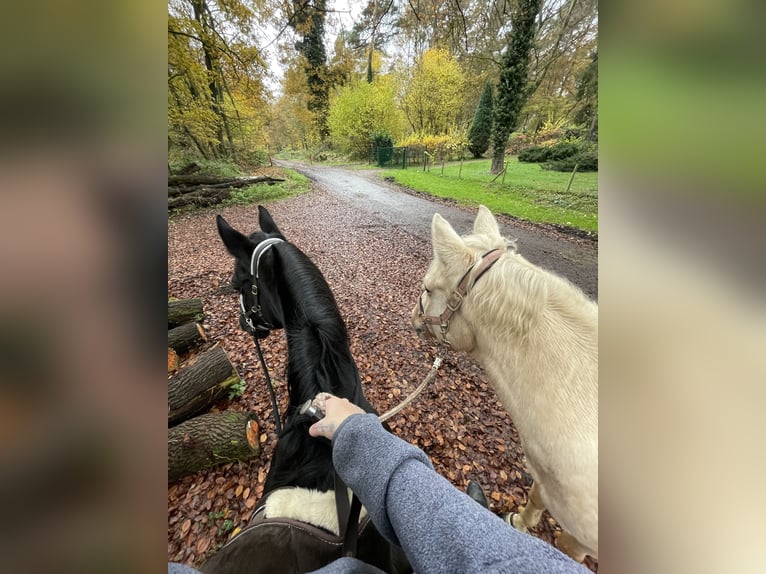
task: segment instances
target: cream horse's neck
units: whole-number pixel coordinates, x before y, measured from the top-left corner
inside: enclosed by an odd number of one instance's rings
[[[476,343],[472,353],[484,368],[501,401],[512,417],[521,435],[530,442],[532,436],[541,437],[541,448],[552,448],[559,442],[558,433],[570,432],[590,441],[597,427],[598,379],[598,313],[596,304],[590,301],[574,286],[556,276],[535,267],[519,256],[508,254],[484,284],[477,283],[474,295],[466,302],[465,317],[471,324]],[[538,432],[542,413],[547,425],[553,425],[544,433]]]
[[[566,532],[570,533],[594,556],[598,556],[598,308],[572,285],[521,260],[514,263],[513,257],[503,257],[509,261],[492,275],[493,279],[477,288],[461,310],[474,336],[473,356],[480,362],[504,407],[509,413],[518,432],[526,457],[526,465],[539,487],[544,504]]]

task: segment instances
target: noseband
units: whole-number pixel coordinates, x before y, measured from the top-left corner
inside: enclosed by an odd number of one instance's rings
[[[264,253],[277,243],[285,242],[280,238],[267,238],[256,246],[252,254],[250,271],[253,281],[251,288],[251,292],[255,299],[255,304],[248,310],[245,304],[244,296],[240,291],[240,304],[241,312],[245,322],[248,326],[252,335],[256,337],[258,333],[265,333],[261,338],[265,337],[273,326],[263,317],[260,303],[259,288],[258,282],[259,278],[259,262]],[[252,322],[255,317],[256,325]]]
[[[450,345],[446,335],[450,320],[454,314],[461,306],[469,288],[473,286],[478,280],[503,254],[505,250],[495,249],[484,254],[480,260],[472,265],[464,274],[456,287],[450,294],[447,300],[445,309],[439,316],[426,315],[423,303],[423,297],[428,291],[424,288],[419,298],[419,318],[424,325],[439,325],[444,344]],[[432,332],[427,327],[425,331],[430,335],[435,338]]]

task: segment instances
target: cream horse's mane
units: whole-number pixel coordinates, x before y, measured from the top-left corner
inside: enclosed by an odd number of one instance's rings
[[[532,264],[517,252],[516,243],[501,236],[495,218],[481,205],[472,234],[461,237],[436,213],[432,226],[434,258],[423,282],[430,288],[426,314],[440,314],[449,293],[469,266],[493,248],[507,251],[470,289],[460,309],[452,318],[447,335],[453,349],[470,352],[484,368],[501,401],[510,414],[522,440],[529,470],[537,484],[537,495],[565,530],[581,544],[581,552],[597,557],[598,436],[598,306],[577,287],[567,280]],[[413,323],[419,328],[417,306],[413,313]]]

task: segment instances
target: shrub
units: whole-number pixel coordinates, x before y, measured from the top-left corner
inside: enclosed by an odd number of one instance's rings
[[[475,158],[481,157],[489,148],[493,119],[493,94],[491,82],[486,82],[484,90],[482,94],[475,113],[472,124],[468,133],[468,148]]]
[[[573,141],[560,141],[551,146],[534,146],[521,151],[518,156],[518,160],[521,162],[535,163],[563,161],[587,150],[587,146],[581,142]]]
[[[598,155],[596,149],[584,149],[575,154],[565,158],[551,161],[542,164],[541,167],[547,170],[568,172],[574,169],[576,163],[578,166],[578,171],[585,172],[591,172],[598,171]]]
[[[403,118],[402,112],[398,109],[396,100],[397,90],[393,77],[379,76],[372,84],[362,81],[349,84],[338,89],[337,93],[332,96],[328,116],[328,124],[334,144],[344,152],[355,158],[362,159],[368,157],[371,135],[377,130],[385,130],[395,136],[402,132]]]
[[[550,161],[557,161],[566,159],[575,155],[580,151],[580,147],[576,143],[564,142],[558,142],[549,148],[549,153],[546,159]]]
[[[391,134],[384,130],[377,130],[372,133],[370,138],[372,146],[373,154],[379,166],[384,166],[390,161],[393,155],[393,140]]]
[[[540,146],[532,146],[521,151],[518,155],[518,161],[522,162],[535,163],[546,161],[549,159],[549,149],[551,148]]]
[[[408,147],[410,150],[427,151],[432,154],[440,157],[445,154],[448,159],[458,159],[462,157],[468,143],[465,136],[453,134],[441,134],[437,135],[431,134],[415,133],[410,135],[399,143],[400,146]]]
[[[528,136],[523,133],[518,132],[514,132],[510,135],[506,150],[506,155],[518,155],[523,149],[527,148],[530,144]]]

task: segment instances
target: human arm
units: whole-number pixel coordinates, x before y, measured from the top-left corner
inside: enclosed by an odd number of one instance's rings
[[[333,443],[333,461],[336,469],[348,486],[359,496],[379,530],[390,540],[403,548],[415,571],[421,574],[432,572],[516,572],[520,573],[561,572],[588,572],[584,568],[544,542],[510,528],[498,517],[476,503],[434,471],[425,453],[384,430],[376,416],[354,412],[334,399],[327,402],[327,422],[312,426],[312,436],[331,436]]]

